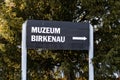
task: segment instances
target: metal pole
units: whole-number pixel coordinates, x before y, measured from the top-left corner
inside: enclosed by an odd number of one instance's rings
[[[27,22],[23,23],[22,28],[22,55],[21,59],[22,57],[21,62],[22,62],[21,65],[22,63],[21,69],[22,73],[22,77],[21,80],[26,80],[26,76],[27,66],[27,54],[26,41],[26,23]]]
[[[94,47],[93,46],[94,42],[93,38],[94,40],[93,35],[93,28],[91,24],[89,30],[90,28],[90,35],[89,36],[90,38],[89,45],[90,43],[89,48],[89,80],[94,80],[94,68],[92,60],[94,55]]]

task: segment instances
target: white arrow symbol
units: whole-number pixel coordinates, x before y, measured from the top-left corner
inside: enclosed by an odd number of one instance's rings
[[[72,40],[87,40],[87,38],[85,37],[72,37]]]

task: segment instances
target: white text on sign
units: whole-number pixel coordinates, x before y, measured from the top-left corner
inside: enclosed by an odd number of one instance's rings
[[[31,35],[31,42],[55,42],[64,43],[65,41],[65,36],[59,36],[56,34],[60,34],[61,30],[62,29],[58,28],[53,27],[55,28],[49,27],[31,27],[31,33],[35,35]],[[58,36],[54,36],[52,35],[52,36],[50,34],[54,34]],[[45,34],[46,35],[42,35],[41,34]],[[34,34],[36,34],[37,32],[37,35]],[[39,34],[41,35],[39,35],[38,34]],[[50,35],[47,35],[48,34]]]

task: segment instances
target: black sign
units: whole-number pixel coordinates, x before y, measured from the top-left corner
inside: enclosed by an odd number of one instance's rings
[[[27,38],[26,45],[27,43],[27,48],[31,49],[34,48],[50,49],[53,50],[89,50],[89,23],[78,23],[70,22],[54,21],[50,21],[34,20],[28,20],[27,23]]]

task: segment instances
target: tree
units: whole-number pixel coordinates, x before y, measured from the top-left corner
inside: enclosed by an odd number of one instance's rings
[[[120,58],[119,54],[120,42],[120,19],[119,12],[120,2],[118,1],[108,0],[110,1],[100,0],[91,0],[93,1],[87,0],[79,0],[78,5],[79,9],[77,11],[79,15],[77,19],[77,20],[82,21],[86,21],[84,20],[90,21],[93,26],[94,26],[95,30],[95,40],[94,38],[95,44],[95,56],[94,60],[95,72],[96,76],[95,76],[97,80],[100,79],[98,80],[104,79],[104,80],[109,78],[113,79],[115,76],[113,74],[118,71],[120,70]]]
[[[111,80],[116,79],[114,74],[120,75],[120,55],[119,57],[120,49],[120,14],[119,16],[120,10],[119,12],[120,3],[119,1],[111,0],[78,0],[24,0],[6,0],[4,1],[0,0],[0,63],[0,75],[1,75],[0,79],[9,80],[20,80],[20,72],[21,72],[20,68],[21,50],[20,52],[21,40],[21,27],[23,22],[28,19],[47,20],[68,21],[80,22],[84,22],[88,21],[93,25],[94,29],[95,39],[94,37],[95,53],[95,57],[93,60],[95,68],[95,79],[98,80]],[[88,56],[87,51],[58,51],[44,50],[38,49],[36,50],[29,50],[28,53],[28,79],[31,80],[52,80],[57,79],[61,77],[61,75],[60,71],[63,71],[66,78],[70,80],[74,80],[76,76],[75,77],[76,73],[80,74],[79,78],[83,80],[88,79]],[[57,71],[54,70],[57,69]]]
[[[71,5],[68,4],[74,3],[77,1],[67,1],[67,0],[63,2],[62,0],[61,1],[57,0],[59,1],[50,0],[52,1],[46,0],[47,1],[41,0],[42,1],[34,0],[35,1],[28,0],[30,1],[10,0],[12,1],[8,1],[2,2],[1,8],[1,12],[2,12],[0,17],[1,19],[0,21],[2,25],[0,26],[1,30],[1,35],[4,39],[8,41],[8,43],[2,43],[3,45],[1,49],[3,51],[2,54],[6,54],[4,59],[8,61],[4,61],[4,60],[1,62],[5,62],[4,65],[6,62],[6,66],[4,70],[1,70],[7,74],[3,75],[3,76],[7,75],[9,77],[5,77],[2,79],[15,79],[20,77],[20,74],[19,77],[12,77],[15,76],[15,72],[16,68],[15,67],[11,67],[18,64],[19,67],[16,69],[20,71],[20,48],[19,48],[21,40],[21,26],[24,20],[28,19],[32,19],[55,20],[62,20],[71,21],[73,16],[74,11],[73,11],[75,7],[75,4]],[[41,55],[38,54],[37,51],[29,50],[28,59],[29,63],[28,61],[28,75],[30,78],[31,79],[40,79],[40,77],[39,75],[37,78],[37,75],[41,74],[45,75],[41,78],[42,79],[47,77],[43,77],[46,75],[50,78],[50,73],[55,65],[56,65],[57,61],[56,58],[54,61],[55,54],[50,54],[50,51],[43,51]],[[38,64],[39,66],[39,64],[43,65],[43,66],[39,68]],[[45,66],[47,67],[42,67]],[[37,66],[38,68],[36,68]],[[17,74],[19,74],[18,72]],[[43,55],[44,54],[46,55]],[[10,56],[12,57],[9,57]],[[41,72],[38,72],[39,71]],[[31,75],[32,74],[34,75]]]
[[[1,47],[0,49],[1,53],[0,51],[1,57],[0,56],[1,60],[1,67],[2,79],[10,80],[13,79],[20,79],[20,74],[19,76],[20,72],[20,49],[18,49],[18,45],[20,45],[21,36],[20,38],[21,32],[21,25],[23,21],[22,18],[16,17],[16,13],[12,11],[13,6],[14,8],[14,3],[9,4],[11,5],[6,5],[8,4],[4,2],[1,2],[0,7],[1,8],[0,11],[1,12],[0,15],[0,37],[2,40],[0,43],[0,47]]]

